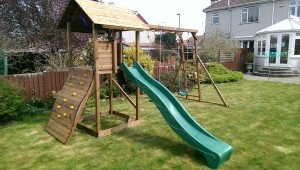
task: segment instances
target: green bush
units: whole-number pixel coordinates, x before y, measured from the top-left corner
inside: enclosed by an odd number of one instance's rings
[[[150,55],[146,54],[145,54],[143,50],[141,50],[139,51],[140,57],[140,61],[139,61],[141,65],[145,70],[148,74],[153,75],[154,63]],[[130,47],[124,50],[124,53],[126,57],[124,59],[125,63],[130,67],[133,66],[134,63],[136,58],[135,53],[136,55],[136,49],[133,43]],[[135,92],[136,86],[128,79],[124,73],[123,73],[122,77],[123,77],[122,79],[125,86],[125,91],[130,94],[134,92]],[[121,70],[120,72],[122,73]]]
[[[141,65],[145,70],[148,74],[153,75],[154,61],[152,60],[150,55],[146,54],[145,54],[143,50],[140,50],[139,53],[140,57],[140,61],[139,61]],[[133,66],[134,63],[136,58],[136,49],[133,43],[130,47],[125,49],[124,52],[125,56],[126,56],[124,60],[127,64],[129,66]]]
[[[216,83],[224,83],[235,82],[243,79],[243,74],[240,72],[232,71],[226,68],[221,64],[215,63],[211,63],[206,66],[206,67],[211,76],[215,82]],[[210,83],[208,76],[205,76],[204,80],[202,81],[205,83]]]
[[[4,123],[8,122],[17,118],[21,115],[25,107],[25,95],[24,90],[17,85],[17,84],[10,81],[1,77],[0,78],[0,123]]]
[[[110,92],[108,83],[106,84],[102,86],[101,85],[100,92],[100,98],[103,99],[108,98],[109,96],[109,94]],[[115,98],[121,96],[121,92],[118,87],[113,84],[113,98]],[[113,75],[113,79],[117,80],[116,75]],[[108,76],[104,78],[104,81],[109,78],[108,77]]]

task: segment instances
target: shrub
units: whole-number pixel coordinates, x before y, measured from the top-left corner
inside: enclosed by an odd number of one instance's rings
[[[141,50],[139,51],[140,55],[140,61],[139,61],[141,65],[145,70],[148,74],[153,75],[154,61],[152,60],[150,55],[145,54],[143,50]],[[133,64],[135,61],[135,54],[136,50],[134,45],[133,43],[130,47],[124,50],[125,57],[124,61],[126,62],[128,66],[133,66]],[[129,94],[134,92],[135,90],[136,89],[134,84],[127,78],[125,74],[122,75],[123,78],[121,78],[124,82],[125,88],[124,90]],[[120,72],[122,73],[121,70]]]
[[[24,90],[17,85],[17,84],[10,81],[1,77],[0,78],[0,122],[3,123],[10,122],[8,121],[14,120],[19,116],[20,116],[23,111],[25,107],[25,95]]]
[[[100,92],[100,98],[103,99],[104,99],[110,96],[109,95],[110,92],[108,83],[106,84],[102,86],[101,85]],[[118,87],[116,87],[113,83],[113,97],[115,98],[121,96],[121,92]],[[104,77],[104,81],[108,79],[110,77],[106,76]],[[113,75],[113,79],[117,80],[117,79],[116,75]]]
[[[177,92],[181,90],[183,90],[185,89],[184,80],[182,76],[181,77],[180,82],[178,80],[178,76],[177,78],[174,84],[173,85],[173,80],[175,76],[176,72],[165,72],[167,73],[162,73],[160,77],[160,83],[162,84],[172,92]],[[196,81],[188,80],[187,82],[187,86],[191,87],[195,85],[196,83]],[[180,87],[179,84],[179,82],[180,83]]]
[[[235,82],[243,79],[243,74],[240,72],[233,71],[229,70],[222,65],[222,64],[215,63],[211,63],[206,66],[206,67],[211,76],[215,82],[216,83],[222,83]],[[205,76],[204,80],[202,81],[205,83],[210,83],[208,76]]]
[[[145,54],[143,50],[141,50],[139,51],[140,57],[140,61],[139,61],[141,65],[145,70],[148,74],[153,75],[154,61],[152,60],[150,55]],[[136,58],[135,53],[136,53],[136,49],[133,43],[129,48],[125,49],[124,52],[125,56],[126,56],[124,60],[127,64],[129,66],[133,66],[133,62],[134,63]]]

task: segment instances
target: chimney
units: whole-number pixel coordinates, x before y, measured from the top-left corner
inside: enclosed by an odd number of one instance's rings
[[[212,5],[219,1],[220,0],[211,0],[211,5]]]

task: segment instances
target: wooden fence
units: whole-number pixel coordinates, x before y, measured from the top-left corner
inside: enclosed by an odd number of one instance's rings
[[[159,75],[163,73],[170,72],[174,72],[176,71],[176,67],[177,63],[176,58],[170,58],[172,59],[165,61],[167,62],[161,62],[157,61],[155,62],[153,71],[154,73],[154,77],[157,81],[159,79]]]
[[[24,88],[26,96],[27,101],[33,98],[38,98],[44,100],[49,100],[52,96],[52,91],[60,91],[65,83],[68,75],[68,71],[60,71],[58,72],[43,72],[39,73],[21,74],[11,75],[7,76],[3,76],[3,77],[17,82],[20,86]],[[246,68],[244,65],[244,60],[248,52],[254,51],[251,49],[237,49],[234,56],[234,60],[226,61],[220,61],[220,63],[230,70],[246,72]],[[158,80],[160,74],[168,72],[172,72],[176,71],[177,60],[173,58],[165,62],[155,62],[154,70],[154,78]]]
[[[42,100],[49,100],[52,96],[52,91],[58,91],[62,89],[63,85],[64,85],[68,75],[68,71],[61,71],[59,72],[44,72],[38,73],[22,74],[18,74],[6,76],[3,76],[3,77],[14,81],[18,83],[25,91],[26,99],[27,101],[33,98],[38,98]]]
[[[236,51],[234,55],[234,59],[230,61],[230,60],[228,61],[220,60],[220,63],[226,67],[227,68],[234,71],[246,72],[247,71],[245,65],[244,66],[245,58],[246,57],[248,52],[253,52],[253,49],[239,48],[241,49],[236,49]]]

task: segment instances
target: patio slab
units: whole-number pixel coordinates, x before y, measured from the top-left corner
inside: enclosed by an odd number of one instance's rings
[[[277,78],[271,77],[269,79],[269,81],[276,82],[288,83],[295,84],[300,84],[300,76],[296,76],[298,77],[291,77],[283,78],[279,78],[275,77]],[[268,77],[255,76],[251,74],[244,74],[244,79],[249,80],[255,80],[264,81],[268,81]]]

